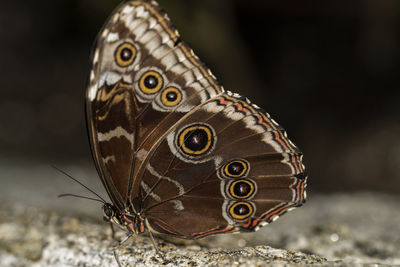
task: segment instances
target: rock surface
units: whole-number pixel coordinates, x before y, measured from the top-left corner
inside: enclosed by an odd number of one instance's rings
[[[341,265],[350,266],[366,264],[393,265],[400,264],[400,221],[399,198],[388,196],[368,194],[313,196],[312,201],[300,209],[286,215],[274,223],[253,234],[225,235],[215,236],[197,241],[185,241],[173,239],[156,239],[162,254],[156,253],[149,237],[144,235],[133,237],[123,245],[118,247],[117,241],[112,239],[109,225],[86,216],[63,214],[60,210],[56,212],[23,204],[3,202],[0,206],[0,266],[117,266],[113,253],[115,247],[122,266],[148,266],[152,265],[181,266],[303,266],[317,265],[322,266]],[[116,240],[122,240],[126,234],[118,230]]]

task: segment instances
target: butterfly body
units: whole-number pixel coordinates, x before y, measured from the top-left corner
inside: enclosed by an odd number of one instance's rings
[[[99,175],[112,201],[112,205],[102,207],[105,217],[124,227],[128,232],[138,234],[146,231],[190,239],[221,233],[256,230],[261,226],[271,222],[290,209],[300,205],[305,201],[306,176],[300,151],[287,137],[285,131],[267,113],[244,97],[224,90],[186,43],[181,40],[177,31],[155,1],[143,0],[133,0],[122,3],[111,16],[98,36],[92,58],[92,64],[86,98],[89,134],[93,153]]]

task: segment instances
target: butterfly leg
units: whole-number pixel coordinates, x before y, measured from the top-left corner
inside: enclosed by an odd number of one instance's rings
[[[129,238],[133,236],[134,233],[129,233],[121,242],[120,240],[119,246],[123,245]]]
[[[121,265],[117,251],[117,249],[123,245],[129,238],[133,236],[133,233],[128,234],[122,241],[120,241],[118,246],[113,248],[113,251],[114,257],[119,267],[122,267],[122,265]]]
[[[151,231],[148,231],[152,242],[154,248],[157,255],[165,262],[166,262],[166,260],[164,256],[164,255],[161,250],[159,250],[157,243]]]
[[[114,241],[115,237],[115,230],[112,222],[110,220],[110,225],[112,233],[112,238]]]
[[[154,248],[156,252],[156,253],[160,255],[160,249],[159,251],[158,246],[151,231],[149,231],[149,234]]]
[[[121,263],[120,263],[118,254],[117,253],[115,247],[113,250],[114,257],[119,267],[122,267]]]

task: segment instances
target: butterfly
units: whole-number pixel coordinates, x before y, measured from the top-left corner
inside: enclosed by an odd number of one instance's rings
[[[124,228],[130,235],[144,233],[161,234],[184,239],[195,239],[221,233],[252,232],[273,221],[286,212],[302,204],[305,200],[306,174],[301,152],[288,138],[284,129],[263,110],[243,96],[224,90],[211,72],[199,59],[190,47],[184,42],[166,14],[162,11],[157,2],[148,0],[132,0],[123,2],[112,14],[98,35],[92,54],[92,63],[86,95],[86,111],[91,148],[97,171],[112,202],[103,205],[103,214],[106,219]]]

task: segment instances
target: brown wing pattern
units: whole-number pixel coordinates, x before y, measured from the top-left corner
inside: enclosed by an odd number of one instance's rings
[[[301,205],[305,199],[306,176],[300,151],[287,137],[285,131],[263,111],[244,97],[224,91],[212,74],[180,38],[177,31],[155,1],[145,0],[126,1],[115,10],[98,36],[92,58],[92,69],[87,90],[87,116],[92,149],[98,172],[114,205],[122,212],[128,208],[145,217],[149,230],[184,238],[198,238],[212,234],[240,231],[253,231],[277,218],[291,208]]]
[[[98,172],[114,204],[121,210],[136,196],[139,183],[137,173],[141,160],[159,137],[159,133],[167,131],[178,120],[195,107],[223,91],[211,73],[199,60],[190,48],[179,39],[179,35],[165,14],[160,9],[155,1],[126,1],[114,11],[98,36],[92,58],[92,69],[87,90],[87,113],[90,139]]]
[[[248,100],[231,94],[224,94],[211,99],[197,108],[170,130],[151,153],[142,170],[142,189],[139,197],[142,201],[142,210],[149,219],[149,223],[154,230],[163,233],[175,235],[182,238],[197,238],[212,234],[239,231],[255,231],[261,226],[274,220],[291,208],[301,205],[305,199],[306,175],[301,160],[302,154],[292,142],[288,140],[283,129],[264,112],[250,104]],[[200,137],[185,131],[189,126],[199,130],[206,125],[212,129],[210,139],[214,138],[212,147],[202,154],[185,153],[185,147],[191,145],[190,140],[198,141]],[[247,171],[232,177],[225,174],[227,165],[234,162],[246,164]],[[179,143],[180,136],[184,136],[183,141]],[[209,137],[205,135],[205,145]]]

